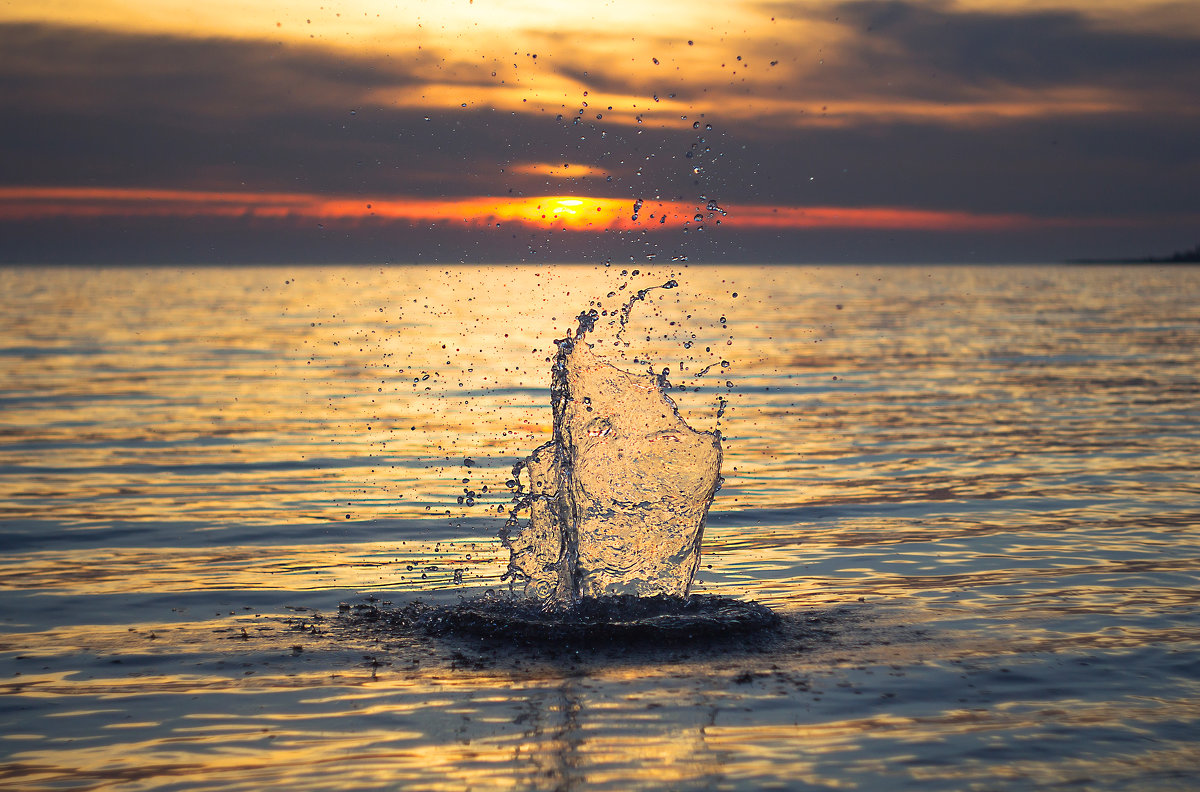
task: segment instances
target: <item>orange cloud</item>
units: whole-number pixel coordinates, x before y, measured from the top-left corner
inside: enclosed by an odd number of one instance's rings
[[[0,219],[17,221],[49,217],[190,216],[269,218],[308,218],[328,221],[381,219],[425,223],[457,223],[472,227],[496,227],[507,223],[578,230],[634,229],[653,224],[688,222],[695,214],[695,206],[657,202],[635,204],[635,200],[562,195],[523,197],[467,197],[450,199],[333,197],[302,193],[254,193],[126,188],[0,187]]]
[[[1059,218],[1039,218],[1021,214],[980,214],[971,212],[884,207],[784,207],[747,206],[738,208],[725,220],[729,226],[742,229],[791,229],[814,228],[902,229],[960,231],[998,231],[1082,224],[1078,221]]]
[[[412,224],[455,224],[470,228],[494,228],[514,224],[526,227],[581,231],[674,229],[681,226],[718,225],[737,230],[837,228],[954,231],[995,231],[1114,223],[1113,218],[1089,220],[1035,217],[1023,214],[981,213],[889,207],[858,207],[741,205],[727,208],[711,202],[704,207],[686,203],[563,195],[523,197],[474,196],[448,199],[335,197],[304,193],[253,193],[160,189],[65,187],[0,187],[0,220],[19,221],[57,217],[218,217],[310,220],[316,222],[400,221]]]
[[[608,175],[610,171],[586,165],[567,163],[547,163],[524,163],[509,168],[513,173],[529,175],[540,175],[566,179],[590,176],[603,176]]]

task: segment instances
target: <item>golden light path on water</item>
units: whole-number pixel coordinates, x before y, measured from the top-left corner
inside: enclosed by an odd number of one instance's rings
[[[844,787],[912,789],[1017,788],[1060,783],[1091,789],[1187,789],[1197,768],[1200,523],[1196,468],[1200,274],[1195,269],[1023,267],[719,267],[598,267],[11,269],[0,271],[5,321],[0,332],[0,535],[0,686],[3,690],[1,778],[21,788],[423,789]],[[591,650],[506,647],[366,629],[338,604],[379,600],[447,603],[494,588],[507,557],[499,545],[511,465],[549,437],[548,356],[589,303],[613,313],[631,294],[671,277],[680,288],[651,291],[617,345],[602,321],[598,349],[630,369],[669,368],[679,409],[696,428],[723,430],[726,482],[710,513],[698,591],[761,600],[785,616],[787,635],[765,646],[606,646]]]

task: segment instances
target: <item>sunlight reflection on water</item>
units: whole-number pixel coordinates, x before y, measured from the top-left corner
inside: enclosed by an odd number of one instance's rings
[[[693,267],[673,272],[682,285],[638,317],[636,354],[667,366],[689,390],[672,392],[689,424],[725,434],[725,485],[712,506],[698,590],[762,601],[785,615],[793,633],[771,646],[523,649],[356,631],[339,620],[338,604],[364,596],[446,603],[496,587],[507,556],[498,545],[512,462],[549,438],[548,355],[588,301],[664,281],[668,270],[564,267],[390,268],[2,269],[0,504],[0,648],[4,670],[0,775],[24,788],[546,788],[726,788],[867,786],[900,789],[1024,788],[1059,783],[1099,789],[1187,788],[1198,766],[1194,702],[1200,693],[1200,497],[1195,450],[1200,434],[1200,271],[1193,268],[940,267],[822,268]],[[721,358],[732,364],[695,380],[691,375]]]

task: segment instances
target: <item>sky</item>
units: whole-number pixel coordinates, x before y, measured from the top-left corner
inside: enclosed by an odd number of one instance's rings
[[[1030,262],[1165,255],[1200,243],[1200,17],[1193,3],[1128,0],[724,0],[719,4],[677,0],[423,0],[273,0],[0,0],[0,262],[211,263],[645,262]]]

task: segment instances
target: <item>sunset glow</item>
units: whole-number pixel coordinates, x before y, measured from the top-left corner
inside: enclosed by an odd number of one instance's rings
[[[631,229],[640,226],[633,218],[633,201],[575,196],[541,196],[511,199],[482,196],[445,200],[410,198],[367,199],[295,193],[251,193],[166,190],[76,188],[0,188],[0,219],[16,220],[55,217],[150,217],[154,216],[284,218],[336,221],[396,220],[418,223],[452,222],[479,228],[514,223],[532,227],[559,227],[569,230]],[[694,207],[657,203],[646,205],[643,214],[648,220],[682,215]]]
[[[554,195],[513,198],[481,196],[444,200],[393,197],[368,199],[296,193],[261,193],[85,188],[0,188],[0,220],[23,220],[59,217],[153,217],[160,216],[292,219],[319,222],[401,221],[411,224],[434,223],[457,224],[474,228],[501,228],[509,224],[530,228],[554,228],[566,231],[631,230],[675,230],[682,226],[724,225],[732,229],[834,229],[1007,230],[1054,226],[1084,226],[1089,222],[1072,219],[881,207],[785,206],[742,205],[716,209],[679,202],[644,201],[634,217],[634,201],[569,195]]]

